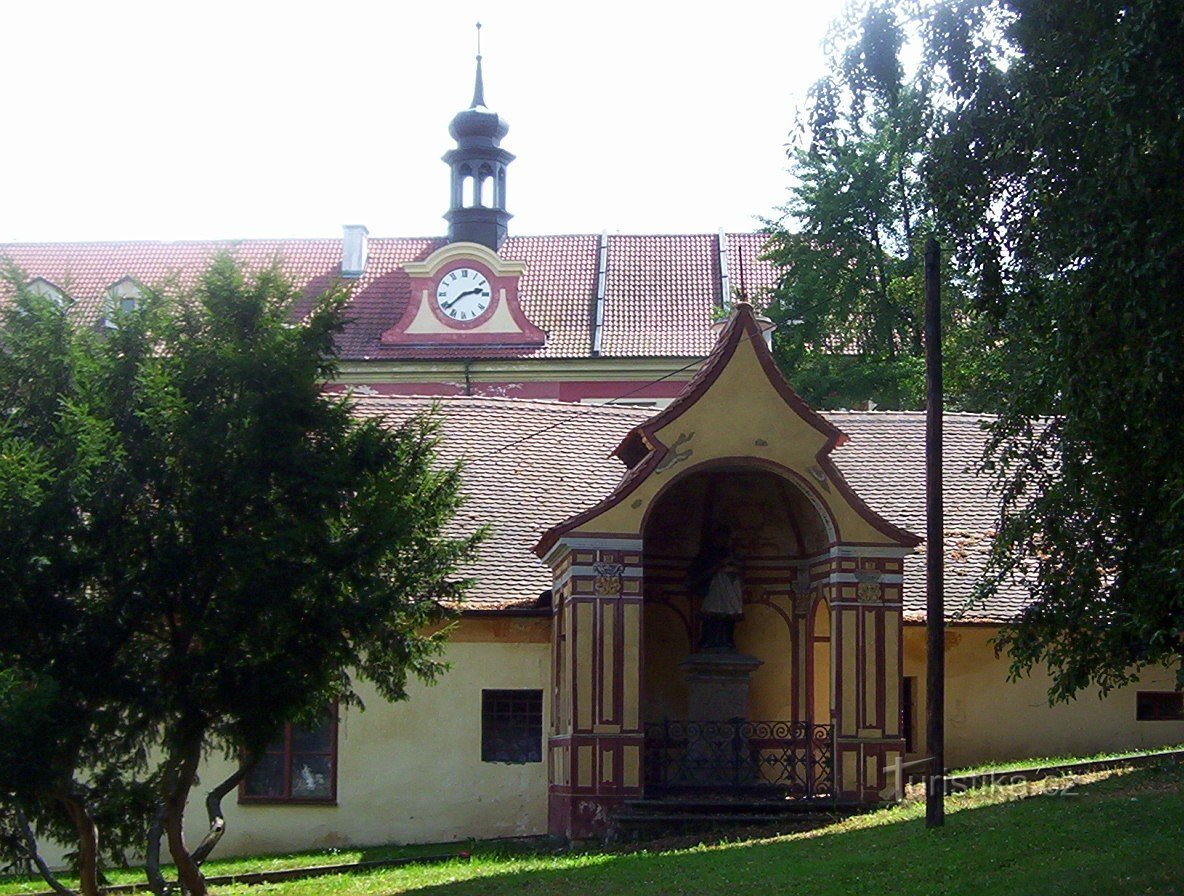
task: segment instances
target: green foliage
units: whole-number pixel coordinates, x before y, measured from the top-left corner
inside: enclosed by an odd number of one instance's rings
[[[991,465],[1005,499],[984,596],[1019,579],[1036,599],[1019,623],[1003,631],[1001,646],[1010,651],[1016,675],[1042,663],[1056,676],[1052,697],[1065,699],[1093,683],[1104,691],[1128,681],[1142,664],[1181,662],[1184,631],[1184,573],[1179,546],[1184,542],[1184,456],[1179,449],[1184,417],[1184,70],[1184,24],[1178,3],[1147,0],[1136,2],[949,2],[937,4],[927,28],[931,62],[944,79],[948,110],[928,163],[936,202],[961,257],[971,263],[985,303],[991,310],[1013,384],[994,433]]]
[[[906,77],[901,57],[906,38],[905,25],[891,5],[876,3],[851,9],[832,34],[830,73],[814,86],[800,128],[800,144],[790,152],[794,182],[784,224],[771,224],[769,256],[783,271],[768,312],[779,324],[775,343],[778,357],[795,388],[813,405],[830,408],[864,406],[870,399],[883,408],[918,408],[924,402],[923,343],[923,244],[936,227],[922,164],[935,113],[929,84],[923,76]],[[993,406],[999,384],[993,380],[988,342],[966,336],[975,329],[976,307],[959,272],[947,261],[945,273],[946,349],[950,404],[980,410]]]
[[[119,459],[110,427],[92,403],[103,364],[95,334],[74,330],[66,309],[26,288],[16,271],[6,273],[13,295],[3,311],[3,334],[0,340],[0,601],[0,786],[0,809],[9,823],[21,812],[38,834],[69,843],[76,831],[64,810],[69,803],[85,804],[93,818],[117,825],[107,843],[109,855],[117,856],[130,842],[120,835],[144,820],[148,805],[133,780],[146,775],[145,747],[151,731],[143,689],[121,652],[131,635],[127,605],[118,594],[105,601],[92,588],[104,548],[93,515],[118,477]],[[2,851],[8,860],[26,858],[19,839],[5,838]]]
[[[272,741],[288,721],[309,721],[333,701],[356,702],[354,675],[366,676],[388,700],[403,698],[409,675],[431,680],[441,672],[442,624],[468,584],[455,572],[475,549],[476,536],[453,538],[443,532],[459,503],[459,470],[434,463],[437,429],[432,418],[358,421],[345,397],[326,394],[322,384],[334,374],[334,341],[342,328],[343,291],[332,291],[309,304],[275,268],[248,276],[228,257],[220,257],[190,292],[152,290],[104,336],[73,327],[67,311],[27,293],[16,271],[8,279],[18,298],[6,315],[0,373],[6,416],[0,423],[0,605],[0,662],[12,706],[1,750],[42,771],[20,786],[29,818],[50,819],[48,787],[85,788],[88,803],[101,818],[100,797],[122,808],[141,838],[147,825],[128,803],[146,783],[169,805],[183,803],[201,758],[213,753],[253,755]],[[147,764],[150,745],[161,765]]]

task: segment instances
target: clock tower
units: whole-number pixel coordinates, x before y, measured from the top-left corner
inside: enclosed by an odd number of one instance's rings
[[[519,302],[519,285],[527,266],[520,260],[503,258],[497,253],[506,237],[510,215],[505,209],[505,169],[514,156],[499,146],[509,124],[485,106],[478,25],[478,46],[475,89],[471,107],[455,115],[449,128],[458,145],[443,156],[451,171],[451,207],[445,216],[449,223],[448,241],[422,260],[408,261],[401,267],[407,278],[411,298],[396,324],[381,333],[381,343],[404,345],[428,356],[446,346],[450,356],[463,351],[468,358],[515,357],[545,346],[547,334],[527,317]]]
[[[470,107],[460,112],[452,119],[449,130],[457,145],[442,157],[451,168],[451,195],[450,208],[444,217],[448,222],[448,237],[451,242],[471,242],[483,245],[496,252],[506,238],[508,222],[511,216],[506,210],[506,167],[515,157],[499,145],[509,128],[508,123],[485,105],[480,50],[480,25],[478,25],[478,48],[474,94]]]

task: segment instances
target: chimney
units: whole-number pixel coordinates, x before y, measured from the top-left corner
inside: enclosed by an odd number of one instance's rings
[[[367,243],[368,229],[363,225],[344,225],[341,271],[341,275],[346,278],[355,279],[361,277],[364,273],[367,261],[368,247]]]

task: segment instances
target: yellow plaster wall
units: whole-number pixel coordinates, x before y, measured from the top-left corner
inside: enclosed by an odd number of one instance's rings
[[[813,724],[831,724],[832,696],[831,681],[832,647],[830,635],[830,606],[824,601],[820,601],[815,610],[812,642],[809,647],[813,652],[813,671],[812,718]]]
[[[464,619],[452,638],[446,655],[452,667],[433,687],[412,682],[408,701],[390,705],[363,683],[366,711],[343,710],[339,733],[337,806],[240,805],[233,795],[224,802],[229,826],[217,854],[226,855],[355,844],[407,843],[542,834],[546,832],[547,781],[545,761],[518,765],[481,762],[481,689],[540,689],[543,693],[543,739],[549,726],[549,619]],[[205,827],[203,802],[205,789],[231,772],[229,762],[215,762],[201,773],[204,783],[186,817],[194,843]]]
[[[745,608],[745,618],[736,626],[735,637],[738,650],[761,660],[763,664],[752,673],[749,695],[749,718],[759,720],[794,720],[792,699],[793,677],[793,652],[792,633],[784,618],[771,607],[760,604],[747,604]],[[787,600],[778,597],[773,599],[786,614],[792,614],[792,607]]]
[[[792,637],[790,629],[780,614],[764,604],[746,604],[744,619],[737,624],[735,634],[738,650],[762,661],[763,665],[753,672],[749,694],[749,718],[764,720],[794,720],[792,699],[794,682]],[[647,603],[645,607],[644,698],[644,720],[656,723],[666,718],[679,719],[687,718],[687,695],[686,672],[680,665],[691,651],[685,628],[672,609],[662,604]],[[788,601],[779,597],[773,599],[788,613],[791,609]]]
[[[639,533],[645,511],[659,491],[676,477],[703,463],[721,458],[754,458],[769,461],[796,471],[808,482],[814,482],[809,468],[817,466],[816,455],[827,439],[787,406],[766,375],[749,340],[742,339],[730,361],[704,395],[656,435],[670,449],[665,468],[650,475],[628,498],[571,532]],[[832,482],[827,489],[814,490],[837,521],[842,539],[859,543],[895,544],[872,526],[849,505]],[[744,415],[736,414],[739,407],[744,409]]]
[[[690,654],[690,643],[683,623],[671,607],[647,601],[644,605],[643,630],[644,643],[643,660],[643,719],[647,722],[659,722],[666,718],[681,719],[687,717],[687,689],[684,671],[678,666]],[[681,600],[683,613],[690,613],[686,600]]]
[[[1145,671],[1142,681],[1099,700],[1096,690],[1084,691],[1073,703],[1048,706],[1048,675],[1040,671],[1016,683],[1007,682],[1007,658],[996,658],[988,641],[997,629],[984,626],[949,626],[947,630],[946,679],[946,766],[954,769],[986,761],[1057,755],[1087,755],[1096,752],[1184,743],[1184,721],[1136,721],[1135,703],[1138,690],[1172,690],[1175,674],[1159,669]],[[924,755],[926,637],[924,626],[904,626],[904,675],[916,678],[915,750],[911,757]]]

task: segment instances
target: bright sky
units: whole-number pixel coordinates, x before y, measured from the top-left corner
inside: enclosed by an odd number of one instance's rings
[[[342,223],[364,223],[375,236],[441,235],[449,178],[440,156],[452,145],[447,122],[471,99],[475,51],[474,22],[481,21],[487,103],[511,123],[503,146],[517,156],[506,177],[512,233],[628,232],[649,233],[752,229],[784,201],[787,185],[785,145],[806,92],[823,71],[822,40],[841,0],[758,2],[566,2],[341,0],[337,2],[185,0],[79,2],[4,1],[0,66],[5,125],[0,144],[0,241],[340,236]]]

